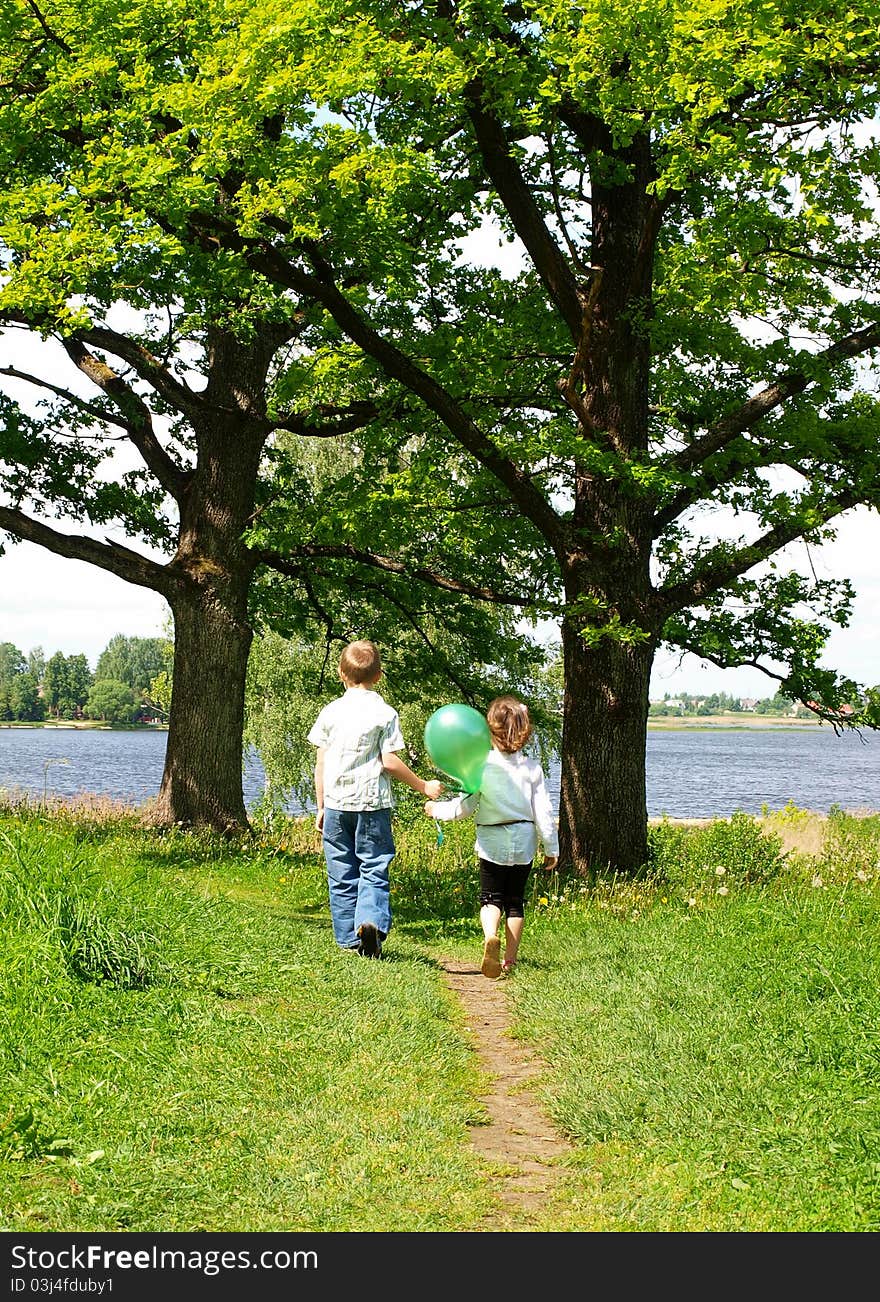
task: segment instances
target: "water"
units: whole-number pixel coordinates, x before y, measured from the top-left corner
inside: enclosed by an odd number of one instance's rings
[[[880,735],[873,733],[835,735],[829,727],[812,726],[804,729],[649,731],[647,746],[647,787],[649,816],[692,817],[728,816],[738,810],[759,815],[764,807],[778,809],[791,802],[803,809],[826,813],[833,807],[880,811]]]
[[[830,728],[814,726],[801,729],[724,729],[649,731],[647,744],[648,804],[650,816],[693,817],[727,816],[738,810],[755,814],[793,802],[797,807],[827,813],[831,807],[880,811],[880,735],[847,733],[837,737]],[[0,787],[38,797],[93,793],[138,806],[157,794],[161,780],[167,732],[0,727]],[[244,769],[245,804],[251,809],[263,790],[264,775],[259,760],[252,756]],[[551,793],[558,807],[559,766],[549,772]]]

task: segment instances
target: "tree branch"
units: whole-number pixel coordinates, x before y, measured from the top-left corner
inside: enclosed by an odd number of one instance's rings
[[[176,410],[190,417],[204,405],[199,395],[190,390],[188,386],[177,380],[161,362],[141,344],[125,335],[105,327],[95,327],[75,332],[75,337],[83,344],[104,350],[123,360],[165,400]]]
[[[86,349],[76,336],[62,340],[64,349],[77,367],[114,402],[122,413],[129,439],[160,484],[179,502],[184,498],[192,472],[183,470],[161,445],[154,433],[151,413],[148,406],[130,386],[111,368]]]
[[[691,443],[672,458],[672,466],[686,473],[699,466],[792,397],[806,390],[814,378],[799,371],[788,371],[748,400],[739,409],[710,428],[704,436]],[[851,333],[814,356],[814,360],[828,369],[836,363],[856,357],[880,346],[880,324],[873,324]],[[706,483],[702,482],[683,488],[655,517],[655,537],[693,503],[704,496]],[[753,463],[744,461],[741,465],[728,466],[725,471],[725,481]]]
[[[128,432],[128,425],[120,416],[108,410],[98,407],[75,394],[59,386],[54,385],[38,376],[23,372],[12,366],[0,368],[0,374],[26,382],[43,389],[68,402],[104,423],[115,426]]]
[[[498,119],[484,107],[481,83],[475,81],[466,88],[464,94],[477,142],[488,172],[518,235],[527,250],[542,281],[576,342],[580,339],[583,328],[583,310],[576,277],[551,234],[535,201],[534,196],[509,151],[506,135]]]
[[[294,412],[278,414],[268,422],[273,430],[283,430],[307,437],[330,438],[363,428],[379,417],[400,418],[410,413],[413,408],[405,403],[381,404],[367,400],[359,400],[338,409],[325,404],[318,408],[318,414]],[[487,406],[502,410],[525,408],[557,413],[560,405],[547,400],[540,394],[466,394],[461,400],[481,406]]]
[[[28,6],[35,16],[46,37],[53,43],[57,45],[64,53],[69,54],[73,52],[72,47],[57,33],[50,27],[38,6],[33,0],[27,0]]]
[[[462,699],[471,703],[473,699],[470,691],[466,684],[459,679],[452,666],[449,659],[438,646],[433,643],[419,622],[418,616],[414,613],[391,593],[384,591],[371,584],[366,584],[363,589],[368,592],[375,591],[383,600],[387,601],[397,609],[413,630],[416,635],[431,652],[437,661],[443,661],[445,668],[444,673],[461,694]]]
[[[320,438],[331,438],[363,428],[375,420],[382,408],[374,402],[365,400],[353,402],[346,407],[334,408],[323,405],[318,408],[318,413],[294,413],[280,414],[269,421],[272,430],[282,430],[307,437]]]
[[[673,460],[679,470],[688,470],[695,465],[700,464],[710,455],[725,446],[726,442],[744,432],[789,398],[804,391],[811,382],[812,377],[801,371],[788,371],[747,401],[736,411],[710,429],[705,436],[681,451]],[[810,361],[825,365],[827,370],[837,362],[850,359],[880,346],[880,323],[873,324],[853,332],[813,356]]]
[[[41,546],[57,555],[94,565],[130,583],[153,590],[167,597],[174,587],[173,580],[165,566],[114,542],[102,542],[86,537],[65,534],[15,509],[0,506],[0,527],[19,539]]]
[[[846,491],[829,498],[815,509],[809,525],[795,518],[784,521],[763,535],[753,543],[739,549],[714,566],[710,564],[701,569],[697,568],[690,579],[656,590],[656,608],[660,611],[661,622],[679,610],[696,605],[782,548],[819,524],[825,523],[859,503],[860,497],[856,492]]]
[[[698,644],[686,639],[677,639],[674,645],[701,659],[706,660],[722,669],[745,667],[753,668],[784,686],[789,686],[789,675],[771,670],[757,659],[744,655],[720,656],[706,651]],[[807,709],[824,721],[831,724],[836,734],[840,734],[847,727],[856,727],[856,722],[847,723],[848,716],[822,705],[814,700],[807,700],[796,698]]]
[[[559,116],[575,137],[584,152],[590,154],[603,147],[610,148],[610,138],[607,126],[601,119],[584,111],[567,91],[561,97],[558,108]]]
[[[293,557],[315,559],[320,558],[348,560],[390,573],[413,578],[448,592],[495,604],[526,607],[535,604],[534,594],[501,591],[449,578],[425,567],[412,568],[404,562],[347,544],[307,544],[296,548],[287,556],[268,550],[259,550],[257,555],[260,562],[277,571],[293,577],[300,577],[301,571]]]
[[[322,303],[346,334],[368,355],[374,358],[390,378],[397,380],[418,397],[433,411],[467,451],[507,487],[516,503],[559,554],[564,545],[564,524],[528,474],[507,458],[466,414],[452,395],[402,351],[383,337],[367,318],[354,307],[329,277],[328,269],[321,278],[289,263],[267,240],[244,248],[251,267],[273,282]],[[235,234],[227,229],[224,236],[231,246],[236,243]]]

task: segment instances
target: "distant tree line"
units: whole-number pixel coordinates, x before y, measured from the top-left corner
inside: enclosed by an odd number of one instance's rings
[[[649,713],[650,717],[709,716],[730,713],[752,713],[760,715],[789,716],[796,707],[798,715],[805,717],[813,717],[812,712],[800,703],[795,706],[793,699],[782,692],[777,691],[773,696],[761,699],[737,697],[723,692],[702,696],[680,693],[674,696],[667,693],[662,701],[651,702]]]
[[[111,638],[92,672],[85,654],[65,655],[58,651],[47,659],[41,647],[34,648],[26,655],[11,642],[0,642],[0,722],[39,722],[49,719],[69,720],[86,719],[115,723],[130,723],[166,717],[171,647],[169,639],[130,637],[120,634]]]

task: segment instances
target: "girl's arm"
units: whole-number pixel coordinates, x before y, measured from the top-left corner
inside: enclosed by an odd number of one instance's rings
[[[554,816],[549,792],[542,772],[533,787],[532,807],[535,824],[545,855],[553,860],[558,856],[559,846],[557,821]]]
[[[472,815],[475,811],[479,802],[479,792],[471,794],[463,795],[444,801],[432,800],[427,802],[423,811],[429,816],[441,821],[450,821],[464,819]]]

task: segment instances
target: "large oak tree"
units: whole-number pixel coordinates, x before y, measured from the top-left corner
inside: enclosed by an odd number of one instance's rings
[[[387,455],[337,443],[376,420],[379,409],[367,377],[329,386],[320,380],[326,315],[312,298],[275,285],[214,234],[233,224],[241,240],[255,228],[241,206],[265,182],[280,197],[295,180],[298,123],[311,124],[315,109],[304,85],[270,103],[247,56],[257,19],[245,4],[122,3],[14,0],[0,15],[0,325],[5,326],[0,409],[0,530],[163,594],[174,616],[174,668],[165,767],[154,815],[157,820],[244,830],[249,825],[242,794],[242,730],[246,672],[255,619],[327,646],[313,686],[319,695],[342,642],[359,635],[381,641],[398,702],[432,689],[476,698],[491,680],[472,648],[495,649],[493,671],[528,672],[541,656],[513,627],[515,602],[491,608],[458,600],[482,594],[461,554],[454,577],[430,570],[417,535],[410,550],[398,529],[392,557],[377,552],[354,526],[356,496],[377,489]],[[337,526],[324,510],[318,455],[303,452],[300,442],[333,441],[334,484],[350,499],[352,519]],[[247,536],[263,513],[277,517],[280,551]],[[391,454],[397,462],[409,436],[402,413],[386,412],[382,423],[397,432]],[[394,238],[394,215],[373,221],[377,237]],[[284,59],[302,63],[302,41]],[[280,576],[274,587],[264,579],[272,566]]]
[[[790,544],[825,542],[843,512],[880,500],[876,363],[880,341],[877,202],[878,12],[874,0],[839,9],[817,0],[744,5],[646,0],[531,3],[439,0],[431,4],[339,3],[291,8],[261,47],[268,61],[280,40],[313,36],[308,62],[286,72],[336,115],[335,154],[310,159],[310,183],[323,195],[360,195],[363,216],[345,225],[331,197],[311,228],[293,204],[255,193],[249,205],[260,226],[252,235],[227,226],[215,233],[275,283],[312,296],[385,376],[387,396],[415,395],[439,427],[433,445],[459,444],[475,501],[492,478],[516,508],[507,544],[534,543],[536,593],[559,593],[565,680],[561,815],[563,852],[575,866],[636,870],[646,858],[645,742],[650,672],[657,647],[664,642],[728,666],[757,663],[832,722],[848,700],[861,722],[877,723],[877,697],[819,664],[829,626],[848,622],[851,593],[847,579],[821,580],[790,561]],[[473,273],[462,267],[459,252],[479,220],[516,246],[520,267]],[[410,205],[405,248],[375,250],[369,214],[395,204]],[[442,265],[429,213],[448,205]],[[494,412],[471,401],[473,377],[498,399]],[[495,535],[486,550],[496,571],[506,543]],[[474,538],[487,526],[482,505],[473,519]],[[365,266],[374,292],[362,292]]]

